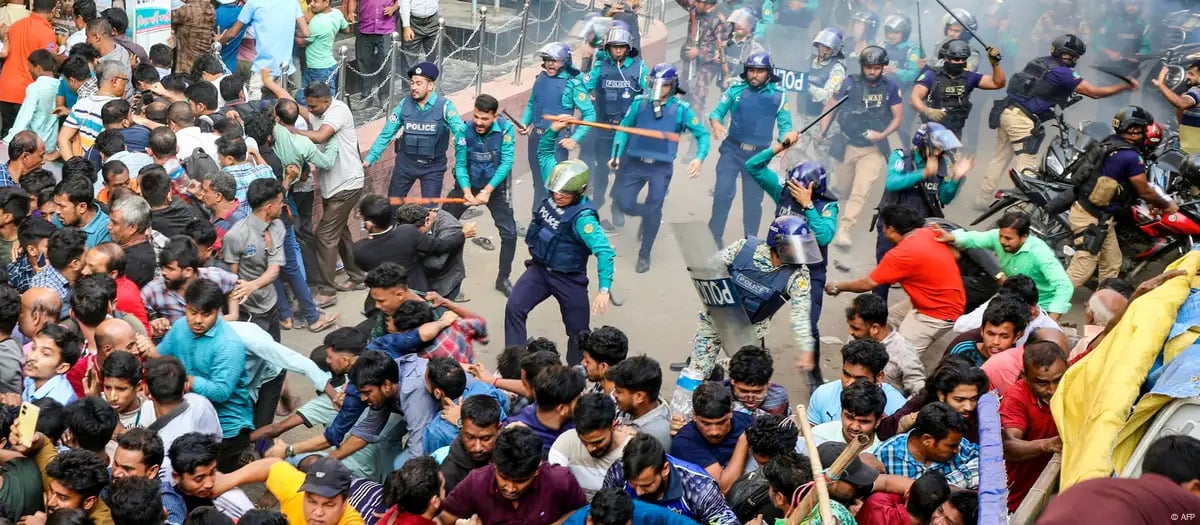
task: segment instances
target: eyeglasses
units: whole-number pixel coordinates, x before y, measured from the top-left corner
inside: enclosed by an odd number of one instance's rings
[[[114,77],[113,80],[122,80],[126,82],[128,82],[130,78],[126,77]]]

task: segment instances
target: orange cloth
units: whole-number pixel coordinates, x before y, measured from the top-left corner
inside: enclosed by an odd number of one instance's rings
[[[45,49],[54,54],[57,50],[55,33],[48,19],[35,14],[15,23],[9,30],[7,42],[8,54],[0,73],[0,101],[12,103],[20,103],[24,100],[26,87],[33,82],[28,66],[28,57],[34,50]]]

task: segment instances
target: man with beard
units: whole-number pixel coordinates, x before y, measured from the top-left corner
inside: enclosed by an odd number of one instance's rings
[[[587,504],[586,495],[568,469],[557,465],[544,465],[540,454],[541,440],[530,428],[518,426],[503,430],[497,439],[492,464],[473,471],[445,498],[439,520],[444,524],[454,523],[462,516],[477,516],[482,523],[521,523],[527,525],[547,525],[557,522],[573,511]]]
[[[437,66],[428,62],[421,62],[408,70],[408,77],[411,81],[410,96],[404,98],[389,117],[388,121],[372,145],[362,165],[365,170],[379,160],[387,146],[399,131],[403,130],[388,191],[388,197],[406,197],[416,181],[420,181],[422,198],[437,198],[442,196],[443,178],[447,168],[446,153],[452,134],[456,139],[463,136],[465,127],[453,103],[449,99],[435,93],[435,83],[439,75]]]
[[[66,226],[79,228],[87,234],[87,247],[90,248],[98,244],[112,240],[108,230],[109,216],[97,206],[94,200],[94,191],[92,183],[84,177],[78,176],[67,177],[55,187],[53,199],[58,209],[53,222],[60,227]]]
[[[879,445],[874,454],[886,469],[884,473],[916,479],[925,472],[931,470],[941,472],[950,484],[962,488],[975,489],[979,483],[979,447],[963,438],[968,426],[963,416],[941,401],[927,404],[918,414],[912,430],[896,435]]]
[[[620,488],[634,495],[640,500],[664,507],[697,522],[715,525],[735,525],[741,522],[729,507],[713,478],[702,468],[694,464],[669,456],[655,438],[646,434],[637,434],[626,443],[621,462],[612,466],[605,477],[604,487]]]
[[[1184,81],[1188,89],[1182,95],[1175,93],[1171,86],[1165,82],[1168,68],[1161,68],[1157,77],[1150,81],[1176,111],[1180,112],[1179,126],[1180,147],[1187,153],[1200,153],[1200,60],[1191,62],[1187,65]]]
[[[428,361],[413,354],[402,355],[397,358],[376,350],[370,350],[359,357],[349,372],[349,378],[370,410],[351,430],[351,435],[359,438],[365,443],[383,442],[385,459],[395,456],[393,462],[393,468],[398,468],[410,457],[425,455],[424,430],[437,413],[437,403],[424,387]],[[388,428],[387,421],[393,414],[402,415],[405,424]],[[351,448],[343,444],[343,451],[354,452]],[[400,445],[403,440],[404,446],[402,452]],[[403,439],[407,432],[408,440]]]
[[[1074,288],[1066,272],[1050,247],[1040,238],[1030,236],[1031,222],[1029,214],[1021,211],[1011,211],[1002,216],[995,229],[981,232],[972,232],[961,229],[938,236],[944,242],[951,242],[960,250],[979,248],[990,250],[995,253],[1003,273],[997,279],[1003,281],[1010,275],[1025,275],[1032,279],[1038,290],[1039,306],[1047,312],[1051,318],[1056,320],[1070,309],[1071,298]]]
[[[1053,454],[1062,452],[1062,441],[1050,410],[1050,402],[1068,366],[1065,351],[1052,341],[1026,345],[1023,358],[1024,370],[1022,378],[1008,389],[1000,404],[1000,412],[1005,463],[1009,482],[1009,493],[1008,504],[1010,512],[1014,513],[1038,478]]]
[[[85,511],[96,525],[114,525],[109,508],[100,496],[101,491],[105,489],[112,479],[103,460],[91,452],[79,449],[72,449],[57,455],[45,468],[46,486],[46,510],[50,513],[63,509],[79,509]]]
[[[441,463],[441,472],[445,479],[447,493],[452,490],[472,471],[490,464],[501,428],[501,407],[493,397],[480,395],[466,398],[460,408],[460,433],[449,446],[434,452],[435,456],[445,456]]]
[[[714,478],[724,493],[743,472],[749,457],[748,444],[743,435],[754,419],[750,414],[732,411],[733,396],[731,389],[717,382],[706,382],[695,389],[692,400],[694,419],[681,428],[674,438],[672,444],[672,456],[703,466],[706,472]]]
[[[918,358],[915,347],[888,323],[888,305],[886,300],[873,294],[858,294],[845,311],[848,335],[852,338],[876,341],[884,345],[888,354],[888,363],[884,370],[885,381],[903,393],[910,394],[921,391],[924,387],[926,376],[924,366]]]
[[[575,428],[565,432],[556,439],[549,452],[549,463],[568,467],[579,484],[590,496],[601,489],[607,470],[621,458],[626,444],[632,436],[629,429],[616,426],[616,406],[611,398],[604,394],[592,393],[580,397],[574,415]]]
[[[221,292],[226,295],[225,304],[228,319],[235,320],[238,311],[239,301],[230,293],[236,285],[237,276],[220,268],[212,267],[201,267],[199,254],[197,248],[191,239],[184,236],[175,236],[161,250],[158,261],[162,275],[149,283],[141,292],[146,307],[157,314],[157,318],[151,321],[151,332],[154,337],[160,337],[168,330],[173,322],[184,316],[186,304],[183,295],[189,286],[198,279],[204,279],[217,284]]]
[[[1022,336],[1027,324],[1027,310],[1021,302],[1011,295],[1006,294],[989,302],[984,312],[982,325],[977,339],[963,340],[948,349],[947,355],[960,355],[964,357],[976,367],[980,366],[992,356],[1014,347],[1018,338]]]

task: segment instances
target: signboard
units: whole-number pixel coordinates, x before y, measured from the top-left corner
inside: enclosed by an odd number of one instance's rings
[[[131,18],[130,25],[133,31],[133,40],[147,50],[155,44],[167,43],[171,35],[171,0],[133,0],[133,8],[129,13]]]
[[[781,79],[778,84],[780,88],[786,91],[797,92],[804,92],[807,88],[807,71],[797,71],[776,67],[773,73]]]

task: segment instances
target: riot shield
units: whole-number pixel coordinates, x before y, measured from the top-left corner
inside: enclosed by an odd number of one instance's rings
[[[743,346],[760,346],[760,342],[746,313],[727,267],[717,254],[719,250],[707,225],[700,222],[671,223],[675,237],[679,244],[687,269],[705,312],[711,320],[721,339],[723,350],[728,357]]]

